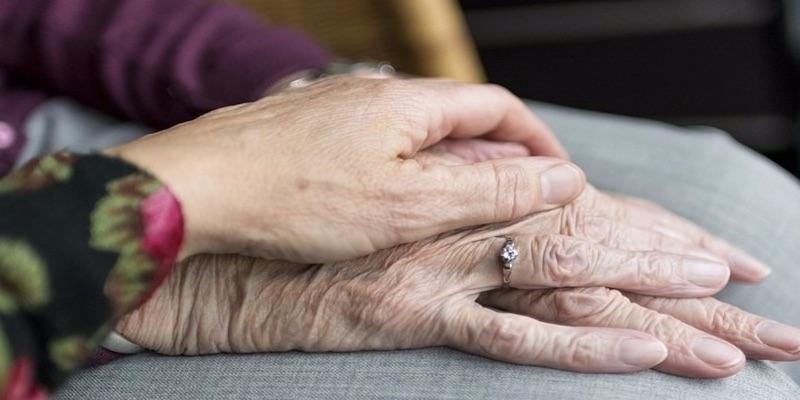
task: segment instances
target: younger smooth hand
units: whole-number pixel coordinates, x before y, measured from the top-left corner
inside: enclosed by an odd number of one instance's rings
[[[569,202],[584,189],[584,173],[561,157],[567,156],[546,126],[539,121],[520,100],[499,86],[468,84],[426,79],[394,80],[340,77],[323,80],[302,89],[286,90],[251,103],[221,109],[188,122],[109,151],[142,167],[166,182],[182,203],[186,224],[186,241],[181,257],[199,253],[235,253],[300,262],[326,262],[348,259],[458,228],[513,219],[538,211],[554,208]],[[504,153],[513,157],[454,165],[425,165],[417,158],[418,152],[445,139],[482,138],[504,148]],[[533,154],[549,157],[528,157]]]

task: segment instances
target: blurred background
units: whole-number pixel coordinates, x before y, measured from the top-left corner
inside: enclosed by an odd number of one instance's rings
[[[343,56],[390,61],[402,71],[427,76],[442,76],[471,81],[491,81],[507,87],[519,96],[579,108],[659,120],[683,126],[704,125],[723,129],[745,144],[766,155],[795,174],[800,174],[798,117],[800,37],[800,1],[792,0],[459,0],[237,0],[269,20],[303,30]]]

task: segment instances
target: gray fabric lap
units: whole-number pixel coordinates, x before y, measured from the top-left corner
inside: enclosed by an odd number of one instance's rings
[[[651,371],[632,374],[583,375],[550,369],[507,364],[442,348],[407,351],[309,354],[296,352],[259,355],[223,355],[208,357],[175,358],[148,354],[135,356],[86,372],[68,382],[56,399],[102,399],[106,400],[207,399],[424,399],[648,399],[656,397],[665,400],[695,398],[714,399],[798,399],[798,389],[789,378],[763,363],[750,361],[742,373],[732,378],[711,381],[686,379]]]

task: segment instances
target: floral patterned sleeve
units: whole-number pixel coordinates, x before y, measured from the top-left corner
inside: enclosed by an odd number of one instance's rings
[[[183,239],[183,218],[179,203],[167,187],[150,175],[118,159],[95,155],[76,155],[58,153],[35,160],[0,180],[0,387],[1,399],[45,399],[48,390],[56,386],[72,371],[80,366],[110,331],[116,318],[144,301],[168,274],[176,258]]]

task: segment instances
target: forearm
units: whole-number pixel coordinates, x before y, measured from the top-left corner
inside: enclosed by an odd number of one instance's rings
[[[183,224],[180,207],[168,189],[151,176],[121,161],[99,156],[76,156],[60,153],[31,163],[0,181],[0,281],[4,290],[0,291],[0,311],[3,315],[0,330],[5,347],[0,348],[0,381],[3,398],[45,390],[36,388],[55,386],[71,371],[80,366],[113,325],[113,320],[142,302],[169,273],[182,242]]]
[[[269,86],[291,73],[324,65],[330,58],[329,54],[296,32],[281,28],[266,26],[242,10],[223,4],[212,4],[199,0],[8,0],[0,3],[0,67],[37,84],[68,95],[97,108],[160,128],[191,119],[202,113],[227,105],[250,101],[261,96]]]

